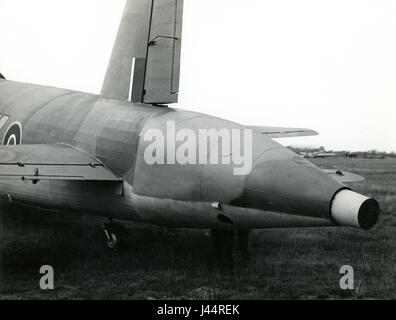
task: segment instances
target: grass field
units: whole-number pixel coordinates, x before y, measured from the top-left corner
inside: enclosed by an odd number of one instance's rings
[[[125,224],[125,247],[116,253],[107,250],[101,228],[102,219],[90,217],[61,214],[53,215],[15,211],[2,215],[0,253],[2,268],[0,274],[0,299],[261,299],[396,298],[396,160],[326,159],[319,159],[314,162],[324,168],[338,168],[351,171],[365,176],[367,180],[352,186],[356,191],[375,197],[380,203],[383,211],[381,224],[370,232],[344,228],[273,230],[254,231],[252,242],[252,259],[247,267],[236,266],[234,271],[223,271],[216,269],[211,261],[211,241],[206,231],[184,230],[174,230],[132,223]],[[39,289],[39,267],[50,264],[55,270],[55,291],[44,292]],[[342,291],[339,286],[340,275],[339,270],[342,265],[352,265],[355,271],[355,291]]]

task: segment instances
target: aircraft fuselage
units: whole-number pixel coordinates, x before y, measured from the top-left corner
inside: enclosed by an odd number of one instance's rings
[[[258,133],[253,133],[253,160],[251,172],[247,176],[233,174],[233,166],[225,164],[214,165],[148,164],[143,157],[149,143],[142,139],[143,131],[151,129],[163,129],[170,120],[179,128],[187,128],[196,131],[200,129],[244,129],[239,124],[201,114],[173,109],[106,99],[101,96],[59,89],[0,80],[0,138],[3,144],[53,144],[62,143],[74,146],[97,158],[125,182],[120,188],[111,184],[107,186],[91,183],[43,181],[35,184],[25,181],[0,181],[1,196],[13,203],[62,210],[76,210],[105,217],[146,222],[173,227],[212,228],[232,228],[243,229],[318,226],[335,225],[331,215],[331,206],[336,194],[348,188],[332,178],[306,160],[274,141]],[[8,132],[13,125],[13,130],[20,130],[20,142],[18,134]]]

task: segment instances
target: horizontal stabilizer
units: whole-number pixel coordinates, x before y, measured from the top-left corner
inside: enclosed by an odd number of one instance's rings
[[[365,181],[365,178],[359,175],[352,173],[344,171],[331,169],[324,169],[323,171],[329,175],[336,180],[342,183],[352,183]]]
[[[313,136],[317,136],[318,134],[319,133],[315,131],[310,129],[298,128],[273,127],[268,127],[252,126],[248,128],[250,128],[254,131],[271,138],[288,138],[292,137]]]
[[[54,145],[30,145],[4,146],[0,147],[0,179],[15,180],[20,180],[37,182],[41,180],[86,181],[122,182],[122,180],[105,167],[105,165],[87,153],[68,145],[60,144]]]

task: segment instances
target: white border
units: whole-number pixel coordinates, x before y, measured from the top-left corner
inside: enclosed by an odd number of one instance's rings
[[[20,129],[21,136],[20,137],[20,144],[22,144],[23,136],[23,131],[22,124],[18,121],[11,123],[8,127],[4,135],[3,140],[3,145],[6,145],[6,141],[5,140],[9,130],[15,125],[18,125]]]

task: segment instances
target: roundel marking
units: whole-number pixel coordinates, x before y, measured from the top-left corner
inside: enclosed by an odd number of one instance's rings
[[[20,122],[15,122],[11,124],[7,130],[3,140],[3,145],[20,145],[22,142],[22,126]]]

